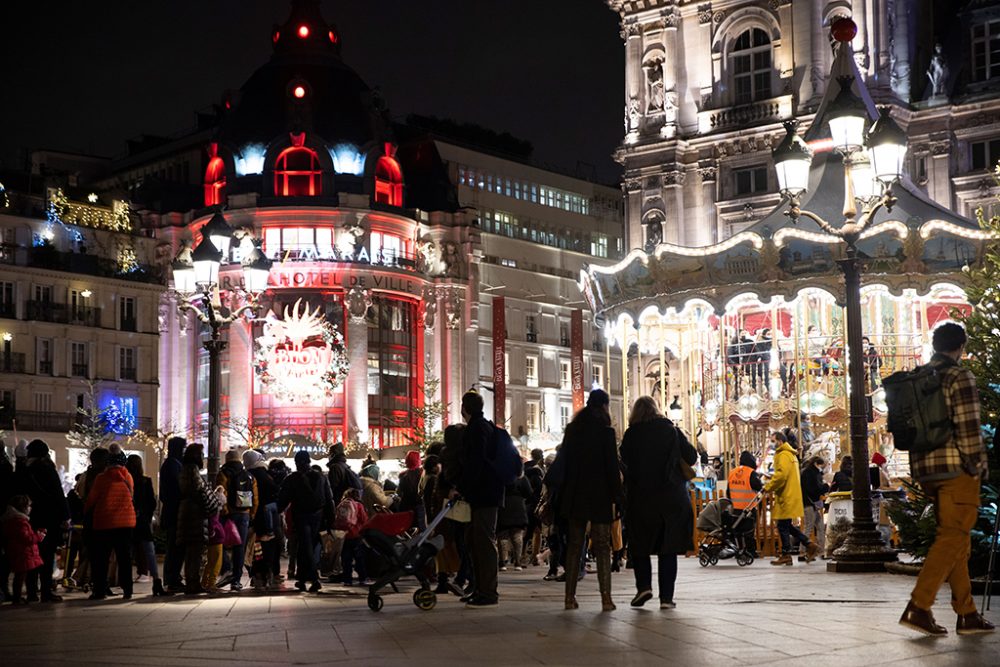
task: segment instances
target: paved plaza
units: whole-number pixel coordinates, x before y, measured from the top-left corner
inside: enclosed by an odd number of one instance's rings
[[[728,664],[833,666],[872,665],[997,665],[1000,654],[1000,634],[957,638],[946,592],[934,612],[953,634],[938,640],[918,636],[896,624],[914,579],[904,576],[831,574],[819,563],[776,569],[761,560],[745,569],[728,560],[714,568],[702,569],[695,559],[684,559],[680,567],[675,610],[661,610],[654,603],[638,611],[627,606],[633,592],[631,572],[615,575],[617,612],[600,613],[596,576],[590,575],[581,583],[580,610],[562,611],[562,585],[541,581],[544,568],[501,573],[501,606],[491,609],[467,610],[453,597],[443,597],[434,611],[421,612],[412,604],[410,592],[386,596],[385,608],[378,614],[368,610],[362,590],[328,584],[320,595],[283,594],[260,597],[248,591],[198,599],[145,597],[146,586],[139,586],[137,599],[93,604],[71,595],[62,605],[0,608],[0,665],[271,665],[292,664],[401,665],[721,665]],[[998,622],[997,602],[987,617]]]

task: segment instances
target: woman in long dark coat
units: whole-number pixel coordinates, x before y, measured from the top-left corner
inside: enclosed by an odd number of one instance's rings
[[[697,459],[697,453],[684,434],[659,412],[653,398],[644,395],[635,402],[620,450],[625,470],[625,482],[627,498],[625,519],[629,537],[629,550],[633,563],[637,592],[630,605],[639,607],[652,598],[651,554],[658,556],[658,579],[661,608],[674,608],[673,598],[677,569],[677,555],[693,550],[693,514],[685,478],[680,469],[680,459],[693,466]]]
[[[182,459],[183,468],[179,478],[180,500],[177,523],[177,544],[184,547],[184,566],[185,594],[194,595],[205,592],[201,586],[202,556],[208,541],[208,518],[221,509],[222,504],[215,493],[206,485],[201,475],[203,464],[203,447],[199,443],[187,446]]]
[[[611,546],[610,533],[616,504],[620,507],[623,501],[620,467],[615,447],[615,434],[608,409],[609,397],[603,390],[595,389],[589,395],[586,407],[577,413],[566,429],[562,445],[553,466],[555,476],[560,477],[556,505],[559,514],[567,523],[568,536],[565,562],[566,572],[565,609],[578,609],[575,595],[582,552],[585,542],[587,523],[591,524],[591,541],[597,559],[598,579],[602,600],[602,611],[615,610],[611,595]]]

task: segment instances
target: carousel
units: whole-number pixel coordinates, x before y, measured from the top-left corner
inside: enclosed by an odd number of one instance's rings
[[[868,147],[871,162],[838,149],[833,116],[844,114],[836,85],[831,85],[808,131],[800,138],[792,126],[781,145],[808,154],[797,191],[786,185],[790,163],[776,153],[775,160],[784,201],[749,228],[716,245],[695,248],[658,243],[633,251],[614,266],[584,268],[579,286],[603,326],[610,354],[621,354],[626,371],[624,405],[629,406],[639,395],[648,395],[710,455],[721,459],[726,470],[744,449],[765,461],[769,431],[790,427],[812,453],[822,453],[833,462],[851,451],[849,435],[851,384],[847,370],[849,297],[842,262],[855,260],[861,274],[860,305],[868,451],[882,451],[895,475],[907,474],[907,456],[895,453],[885,427],[886,407],[882,379],[897,370],[912,368],[930,359],[932,331],[969,308],[963,289],[965,271],[980,261],[989,237],[976,223],[934,203],[897,173],[890,189],[878,176],[877,155]],[[841,94],[857,99],[865,125],[879,117],[845,43],[836,56],[832,74],[841,82]],[[822,220],[853,220],[854,208],[863,212],[863,231],[846,244]],[[627,413],[615,417],[627,424]]]

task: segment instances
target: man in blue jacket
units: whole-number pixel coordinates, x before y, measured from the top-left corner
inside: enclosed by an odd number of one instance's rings
[[[181,569],[183,562],[183,549],[178,546],[176,540],[177,519],[180,502],[179,477],[182,469],[182,457],[187,444],[186,439],[179,437],[173,437],[168,440],[168,454],[159,471],[159,485],[161,505],[160,521],[166,533],[166,550],[164,564],[164,583],[167,588],[176,591],[183,591],[184,586],[181,580]]]
[[[498,604],[498,555],[496,539],[496,529],[498,509],[504,502],[504,486],[495,471],[490,461],[491,455],[495,456],[494,445],[494,425],[483,416],[483,399],[476,391],[468,391],[462,397],[462,415],[467,423],[463,433],[460,476],[457,482],[458,493],[472,506],[472,518],[469,529],[468,541],[474,577],[474,588],[472,594],[463,599],[469,608],[493,607]]]

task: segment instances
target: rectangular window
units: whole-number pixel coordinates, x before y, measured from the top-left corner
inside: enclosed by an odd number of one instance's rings
[[[572,416],[572,403],[560,403],[559,409],[560,411],[560,426],[564,431]]]
[[[591,237],[591,254],[596,257],[604,258],[608,257],[608,237],[604,234],[593,234]]]
[[[537,342],[537,330],[536,319],[534,315],[526,315],[525,324],[526,342]]]
[[[500,261],[500,265],[505,267],[514,268],[518,267],[516,261],[511,259],[501,258]]]
[[[75,377],[89,377],[89,358],[87,344],[83,342],[71,342],[70,354],[71,358],[71,375]]]
[[[52,394],[48,392],[34,392],[34,410],[38,413],[52,413]]]
[[[537,401],[526,401],[526,429],[529,434],[537,434],[540,430],[540,403]]]
[[[752,167],[743,169],[734,170],[735,190],[737,196],[742,195],[749,195],[767,192],[768,188],[767,167]]]
[[[595,363],[592,365],[593,373],[593,382],[596,387],[604,388],[606,392],[609,388],[605,384],[605,370],[603,365]]]
[[[16,317],[16,283],[5,281],[0,281],[0,317],[6,317],[11,318]]]
[[[993,170],[1000,159],[1000,138],[986,141],[976,142],[970,144],[971,154],[971,170]]]
[[[383,264],[389,266],[396,265],[398,258],[402,256],[403,244],[402,240],[399,236],[372,231],[370,235],[370,256],[373,264]]]
[[[35,285],[34,289],[35,301],[41,303],[52,303],[52,287],[45,285]]]
[[[973,26],[972,31],[972,53],[973,81],[985,81],[991,79],[1000,74],[1000,20]]]
[[[0,417],[5,421],[12,419],[16,413],[16,395],[14,391],[5,389],[0,391]]]
[[[129,331],[133,332],[137,331],[136,304],[136,299],[132,297],[123,296],[119,298],[119,329],[123,331]]]
[[[53,343],[52,339],[46,338],[38,338],[36,341],[37,373],[41,375],[53,375]]]
[[[571,361],[560,361],[560,388],[567,391],[572,389],[571,366]]]
[[[525,359],[525,383],[527,387],[538,387],[538,357],[533,355],[527,355]]]
[[[137,358],[136,349],[131,347],[119,347],[119,371],[118,376],[120,381],[131,381],[133,382],[137,380],[137,365],[136,367]]]

